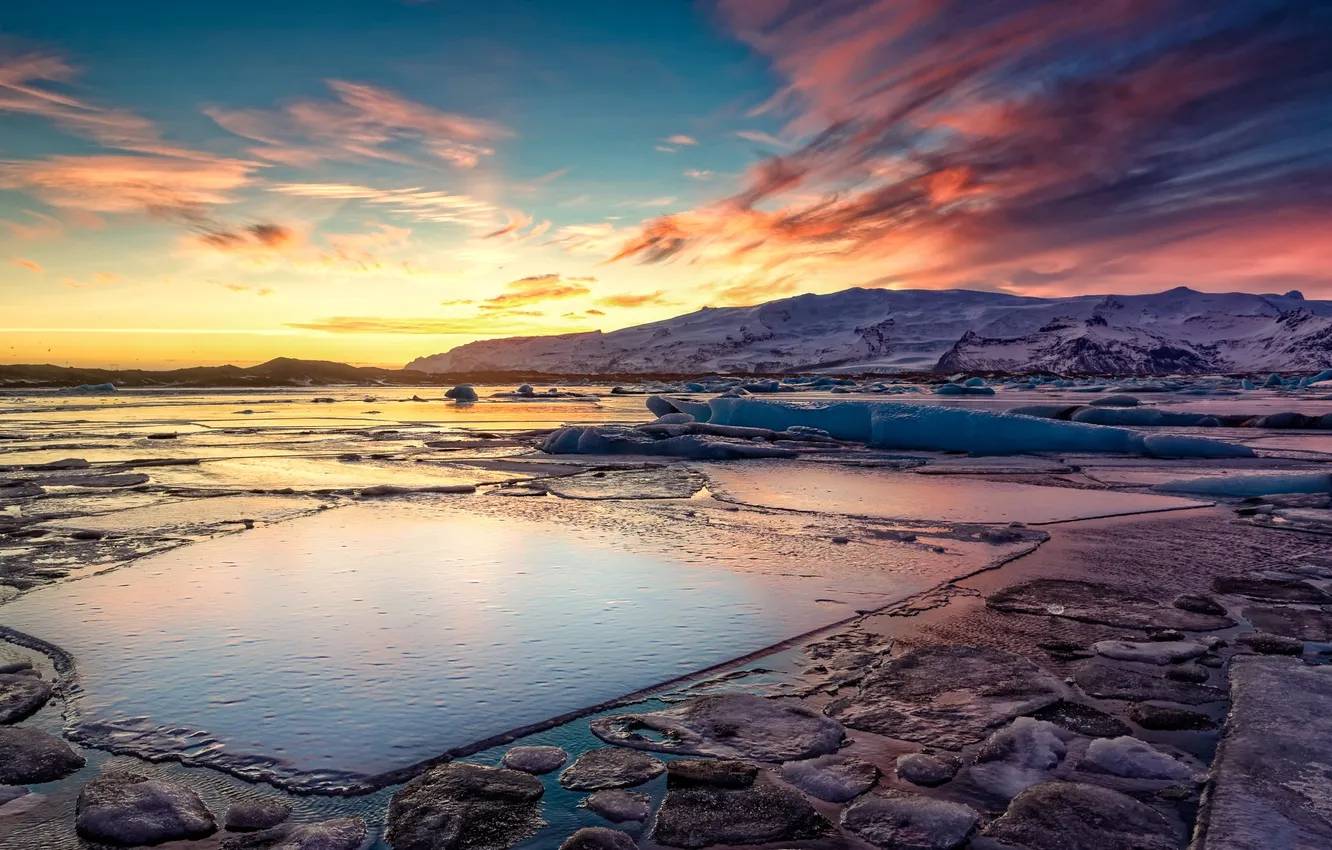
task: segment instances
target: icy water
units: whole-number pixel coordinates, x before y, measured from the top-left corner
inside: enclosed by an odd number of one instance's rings
[[[0,608],[0,623],[57,644],[76,657],[82,694],[77,703],[82,734],[147,753],[181,753],[247,776],[273,778],[298,787],[334,790],[504,731],[594,704],[742,655],[852,614],[848,605],[830,605],[829,595],[854,593],[858,605],[883,604],[935,582],[926,557],[908,550],[897,557],[927,564],[916,572],[800,569],[799,550],[765,559],[762,547],[738,551],[728,537],[711,550],[705,526],[679,526],[678,534],[700,534],[687,549],[645,545],[633,531],[571,526],[551,518],[477,513],[432,502],[357,505],[176,549],[126,568],[35,592]],[[976,561],[954,555],[934,569],[971,569]],[[762,569],[741,562],[764,557]]]

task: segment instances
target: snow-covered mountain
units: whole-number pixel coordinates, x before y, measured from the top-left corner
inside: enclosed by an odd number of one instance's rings
[[[672,319],[613,331],[478,341],[409,363],[408,369],[453,373],[495,371],[566,374],[699,373],[969,371],[1142,374],[1317,369],[1332,367],[1332,301],[1306,301],[1302,295],[1208,294],[1182,287],[1152,295],[1037,298],[981,291],[852,289],[826,295],[801,295],[750,307],[708,308]]]

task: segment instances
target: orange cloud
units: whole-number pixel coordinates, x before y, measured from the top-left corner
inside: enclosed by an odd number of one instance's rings
[[[306,99],[289,104],[279,110],[234,110],[211,108],[204,110],[221,128],[261,144],[250,149],[251,155],[287,165],[306,166],[329,160],[341,161],[378,160],[417,165],[432,159],[446,161],[459,168],[471,168],[494,150],[482,143],[512,135],[506,128],[485,119],[437,110],[375,86],[330,79],[327,84],[334,94],[334,100]]]
[[[695,138],[682,134],[677,134],[668,137],[662,141],[668,144],[680,146],[696,146],[700,143]]]
[[[10,262],[14,265],[24,268],[39,274],[44,274],[44,268],[36,262],[28,259],[16,258],[11,258]]]
[[[514,335],[534,332],[543,329],[529,323],[504,321],[489,317],[479,319],[423,319],[364,316],[360,317],[334,317],[301,323],[287,323],[286,327],[340,334],[408,334],[431,335]]]
[[[772,279],[756,276],[751,278],[714,284],[708,287],[714,294],[708,303],[712,306],[749,306],[767,301],[796,291],[797,285],[791,277],[787,276]]]
[[[98,286],[107,286],[117,284],[123,280],[121,276],[116,274],[99,271],[94,273],[88,283],[81,282],[74,278],[66,278],[61,281],[61,285],[72,288],[86,288]]]
[[[497,211],[493,206],[466,195],[460,195],[417,188],[381,189],[351,184],[280,184],[269,188],[272,192],[290,196],[334,200],[356,200],[383,207],[390,211],[422,222],[441,223],[454,223],[477,226],[493,224]]]
[[[664,297],[665,293],[662,289],[655,292],[643,294],[620,294],[605,296],[597,299],[597,305],[620,308],[636,308],[654,305],[664,305],[670,303]]]
[[[590,294],[590,290],[584,283],[564,279],[558,274],[546,274],[519,279],[508,284],[504,293],[485,300],[480,309],[488,311],[507,311],[547,301],[565,299]]]

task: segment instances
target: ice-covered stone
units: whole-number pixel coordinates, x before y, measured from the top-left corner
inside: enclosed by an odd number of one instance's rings
[[[582,754],[558,776],[560,784],[567,789],[578,791],[589,791],[637,786],[655,778],[666,772],[666,765],[660,760],[635,750],[614,747],[591,750]]]
[[[651,835],[653,842],[671,847],[700,848],[720,844],[756,844],[818,838],[831,832],[831,825],[799,792],[766,784],[757,784],[748,789],[724,789],[711,786],[693,786],[670,790],[657,815]]]
[[[1056,768],[1068,751],[1064,737],[1071,737],[1070,733],[1048,722],[1035,720],[1030,717],[1020,717],[1007,727],[996,732],[986,740],[976,755],[976,763],[968,770],[972,781],[982,788],[999,796],[1010,798],[1028,787],[1051,778],[1050,771]]]
[[[1108,773],[1125,778],[1174,781],[1179,782],[1194,780],[1194,772],[1185,764],[1145,742],[1128,736],[1109,739],[1102,738],[1091,741],[1082,762],[1093,765]]]
[[[474,402],[478,400],[478,396],[474,388],[468,385],[459,385],[452,388],[445,393],[445,397],[452,399],[456,402],[463,403]]]
[[[602,827],[589,827],[578,830],[560,845],[559,850],[636,850],[637,845],[633,838],[624,832]]]
[[[85,759],[61,740],[37,728],[25,727],[0,727],[0,785],[21,785],[36,784],[54,781],[70,775],[85,765]]]
[[[799,454],[791,449],[778,448],[765,443],[756,443],[743,439],[693,433],[661,437],[636,429],[615,425],[596,425],[592,426],[568,426],[558,430],[546,438],[541,447],[542,451],[551,454],[636,455],[677,457],[704,460],[720,460],[762,458],[794,458]]]
[[[457,850],[510,847],[537,832],[544,823],[541,818],[539,801],[544,791],[543,783],[534,776],[519,771],[455,762],[436,767],[407,783],[392,797],[388,812],[385,839],[394,850]]]
[[[1238,595],[1260,600],[1295,603],[1320,604],[1332,604],[1332,595],[1305,581],[1296,579],[1267,578],[1259,576],[1219,576],[1213,579],[1212,588],[1217,593]]]
[[[1117,660],[1147,663],[1163,666],[1199,657],[1207,653],[1207,647],[1201,643],[1190,641],[1135,642],[1120,640],[1108,640],[1095,643],[1092,647],[1098,655]]]
[[[949,850],[962,846],[972,834],[979,819],[978,813],[967,805],[920,796],[895,794],[887,796],[872,795],[863,797],[846,808],[841,817],[841,826],[873,845],[888,850]]]
[[[503,767],[536,775],[549,773],[561,767],[568,760],[568,754],[564,749],[554,746],[520,746],[509,749],[501,759]]]
[[[780,774],[783,780],[816,798],[830,802],[841,803],[853,799],[873,787],[878,780],[879,772],[877,767],[858,758],[837,754],[832,754],[804,760],[786,762],[781,766]]]
[[[609,789],[595,792],[589,795],[586,801],[587,808],[607,820],[617,823],[646,821],[652,812],[651,797],[645,793],[621,789]]]
[[[1013,799],[1004,815],[985,828],[983,834],[987,837],[1034,850],[1179,850],[1182,836],[1178,835],[1174,826],[1159,812],[1127,795],[1107,788],[1083,783],[1052,781],[1031,787]]]
[[[890,660],[867,673],[855,694],[838,698],[827,706],[826,712],[853,728],[952,749],[958,748],[984,737],[991,728],[1056,702],[1064,691],[1056,679],[1022,656],[989,648],[961,646],[925,646]]]
[[[748,694],[733,693],[698,698],[660,712],[616,715],[594,719],[591,724],[592,731],[604,741],[626,747],[664,752],[777,762],[805,758],[836,752],[840,747],[844,732],[840,723],[820,715],[798,702],[770,699]],[[639,734],[640,729],[659,733],[659,738]]]
[[[153,779],[127,772],[111,772],[93,779],[81,791],[76,806],[76,826],[78,834],[89,841],[125,846],[148,845],[183,839],[196,840],[212,835],[218,829],[213,816],[194,792],[182,784],[167,780]]]
[[[944,784],[953,778],[959,767],[959,761],[951,756],[942,756],[925,753],[910,753],[899,756],[896,761],[896,772],[899,779],[921,786],[932,787]]]
[[[1291,606],[1264,606],[1254,605],[1243,608],[1243,615],[1258,631],[1304,641],[1325,642],[1332,641],[1332,612],[1323,608],[1299,608]]]

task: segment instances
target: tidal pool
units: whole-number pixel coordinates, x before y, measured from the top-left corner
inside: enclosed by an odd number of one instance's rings
[[[75,738],[153,756],[175,756],[306,791],[361,790],[369,778],[500,733],[617,697],[737,657],[917,591],[1008,553],[1004,548],[960,541],[945,555],[898,543],[835,547],[825,539],[715,527],[721,518],[664,521],[652,532],[590,503],[527,504],[469,511],[485,497],[356,505],[183,547],[108,573],[43,589],[0,607],[0,624],[54,643],[75,656],[77,667]]]

